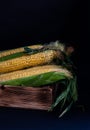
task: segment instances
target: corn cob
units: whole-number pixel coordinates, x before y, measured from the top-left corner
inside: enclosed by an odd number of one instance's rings
[[[60,50],[64,52],[68,55],[69,55],[73,52],[74,48],[72,47],[66,47],[65,44],[63,44],[58,41],[54,42],[51,42],[47,45],[43,44],[45,45],[35,45],[27,46],[28,48],[35,49],[39,49],[43,48],[44,49],[55,49],[53,50],[57,49],[55,50]],[[2,57],[5,57],[6,57],[6,59],[8,58],[5,56],[7,56],[17,53],[24,52],[24,50],[25,52],[24,47],[20,47],[22,48],[18,48],[9,50],[1,51],[0,54],[0,61],[2,61]],[[22,54],[21,53],[21,55],[22,55]]]
[[[31,67],[44,64],[49,63],[55,58],[57,58],[58,52],[53,50],[49,50],[35,54],[31,55],[28,55],[20,57],[5,61],[0,62],[0,73],[4,73],[17,70],[29,67]]]
[[[73,77],[72,76],[71,72],[64,68],[60,66],[54,65],[46,65],[42,66],[39,66],[26,69],[22,70],[20,70],[4,74],[1,74],[0,77],[0,84],[7,85],[17,85],[17,86],[19,85],[26,86],[24,85],[28,86],[32,85],[33,86],[39,86],[48,84],[53,83],[60,80],[67,78],[69,79]]]
[[[65,45],[61,43],[58,42],[60,41],[55,41],[57,42],[52,42],[47,45],[43,44],[45,45],[35,45],[27,46],[28,48],[35,49],[47,48],[48,50],[48,48],[53,49],[58,49],[62,51],[65,51]],[[13,49],[2,51],[0,53],[0,58],[3,57],[17,53],[24,52],[24,47],[20,47],[20,48]]]
[[[25,55],[25,52],[30,52],[31,55],[32,51],[34,54],[34,50],[36,53],[36,50],[42,51],[45,50],[49,50],[47,49],[52,50],[60,50],[64,52],[65,52],[65,45],[61,43],[58,42],[60,41],[55,41],[57,42],[52,42],[47,45],[46,44],[42,45],[37,45],[27,46],[27,49],[25,49],[25,47],[18,48],[4,51],[0,52],[0,62],[11,59],[19,57]],[[31,49],[33,50],[28,50]]]
[[[3,57],[13,54],[23,52],[24,51],[24,47],[20,47],[22,48],[18,48],[9,50],[1,51],[0,54],[0,58]],[[32,46],[28,46],[28,48],[34,49],[38,49],[42,48],[42,45],[30,45]]]

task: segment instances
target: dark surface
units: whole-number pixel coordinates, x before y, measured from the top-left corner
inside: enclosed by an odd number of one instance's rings
[[[31,44],[40,43],[47,43],[51,41],[60,40],[65,43],[69,43],[75,47],[75,52],[73,55],[73,59],[78,69],[77,68],[78,84],[78,92],[79,98],[77,103],[75,107],[68,113],[62,118],[58,120],[57,116],[54,114],[48,114],[47,112],[37,111],[32,111],[2,108],[0,108],[0,130],[7,129],[5,130],[11,129],[20,130],[24,130],[28,129],[32,130],[37,129],[41,130],[44,129],[51,130],[49,129],[55,130],[59,129],[64,130],[68,130],[66,129],[73,130],[89,130],[90,128],[90,116],[89,109],[90,104],[89,97],[90,93],[89,80],[90,74],[88,68],[90,67],[88,57],[89,53],[88,27],[87,14],[88,14],[87,9],[88,11],[87,1],[73,0],[43,0],[45,1],[37,0],[29,0],[23,1],[25,0],[8,1],[4,0],[0,5],[0,50],[3,50]],[[80,107],[76,107],[82,105],[85,107],[85,112],[82,112]]]
[[[0,108],[0,129],[2,130],[6,129],[4,130],[13,130],[11,129],[16,130],[43,130],[41,129],[46,130],[46,129],[49,130],[90,130],[90,116],[86,113],[78,111],[71,111],[61,118],[60,119],[54,114],[42,111],[25,110],[13,109],[2,108],[1,110]]]

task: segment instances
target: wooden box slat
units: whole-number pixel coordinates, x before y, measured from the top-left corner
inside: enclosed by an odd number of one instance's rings
[[[53,89],[48,86],[46,87],[41,88],[25,87],[21,87],[5,85],[6,86],[0,86],[0,106],[9,107],[25,108],[32,109],[47,110],[49,109],[53,101]]]

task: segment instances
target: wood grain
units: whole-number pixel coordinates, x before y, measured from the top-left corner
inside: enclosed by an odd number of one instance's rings
[[[50,107],[53,101],[53,99],[52,95],[53,89],[48,86],[46,87],[41,88],[25,87],[21,87],[5,85],[6,86],[0,86],[0,106],[11,107],[24,108],[31,109],[35,109],[48,110]]]

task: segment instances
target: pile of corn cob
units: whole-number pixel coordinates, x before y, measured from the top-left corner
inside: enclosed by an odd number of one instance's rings
[[[68,108],[63,111],[63,113],[67,111],[72,103],[73,102],[77,100],[76,83],[76,79],[72,71],[69,70],[71,69],[67,69],[68,67],[71,68],[70,67],[67,62],[65,62],[67,56],[68,58],[73,50],[73,48],[69,49],[63,44],[62,44],[57,41],[52,43],[45,45],[33,45],[10,50],[2,51],[0,53],[0,84],[3,85],[21,86],[23,87],[28,86],[37,87],[41,87],[46,85],[50,85],[54,83],[61,82],[65,81],[64,82],[66,86],[66,88],[64,92],[58,97],[53,105],[52,105],[50,110],[51,110],[61,102],[63,102],[64,103],[60,106],[64,106],[66,100],[70,101]]]

